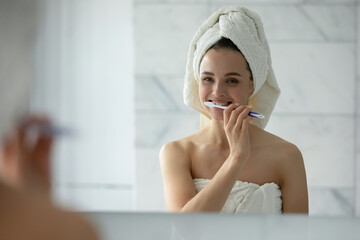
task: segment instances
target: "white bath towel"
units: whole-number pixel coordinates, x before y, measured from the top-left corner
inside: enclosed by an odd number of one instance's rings
[[[253,76],[254,84],[254,91],[249,100],[249,105],[253,106],[253,111],[258,112],[264,115],[265,119],[252,119],[251,123],[256,126],[264,129],[273,110],[280,93],[280,90],[273,71],[271,63],[270,49],[265,35],[262,22],[259,16],[255,13],[246,8],[229,6],[221,8],[207,19],[197,31],[191,42],[187,60],[184,91],[184,103],[210,118],[201,104],[198,93],[199,71],[200,62],[203,56],[210,47],[223,37],[230,39],[238,48],[242,53],[249,64]]]
[[[282,194],[280,188],[277,184],[273,182],[260,185],[253,183],[245,182],[237,180],[234,185],[221,211],[225,213],[262,213],[273,214],[282,212]],[[197,178],[193,179],[194,185],[197,193],[206,187],[206,186],[212,180],[208,179]]]

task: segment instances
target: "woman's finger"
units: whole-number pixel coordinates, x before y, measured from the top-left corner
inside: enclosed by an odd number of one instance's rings
[[[223,112],[224,121],[224,125],[225,127],[228,123],[230,119],[230,117],[233,111],[234,110],[238,107],[240,106],[237,104],[232,104],[228,106],[227,109],[226,108]]]
[[[239,132],[241,128],[243,120],[247,117],[250,111],[249,107],[243,106],[241,107],[243,108],[239,108],[234,111],[238,111],[234,114],[234,117],[236,117],[234,125],[234,130],[237,132]]]
[[[230,113],[229,119],[227,123],[224,123],[228,126],[229,126],[233,127],[236,124],[237,120],[238,117],[240,113],[244,110],[245,106],[243,106],[235,105],[232,109]],[[227,108],[226,110],[228,110]]]
[[[248,115],[248,116],[243,119],[242,122],[240,131],[240,135],[243,136],[248,136],[248,129],[250,122],[252,118],[252,117]]]

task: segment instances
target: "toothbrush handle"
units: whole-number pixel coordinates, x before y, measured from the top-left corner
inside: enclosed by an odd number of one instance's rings
[[[262,119],[265,118],[263,115],[255,112],[249,112],[249,115],[253,117]]]

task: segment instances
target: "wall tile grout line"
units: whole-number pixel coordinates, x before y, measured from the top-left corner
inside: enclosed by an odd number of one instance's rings
[[[355,110],[354,108],[355,113],[354,124],[355,137],[354,142],[354,172],[354,190],[355,194],[354,195],[355,215],[360,217],[360,200],[358,199],[360,196],[360,187],[356,184],[359,184],[360,180],[360,172],[357,172],[359,166],[358,151],[357,147],[360,143],[358,140],[360,139],[359,132],[359,114],[358,110],[359,108],[358,104],[360,103],[359,94],[357,90],[359,89],[359,77],[358,73],[359,55],[358,49],[359,49],[359,21],[360,21],[358,12],[359,10],[359,0],[356,4],[355,19],[356,19],[355,24],[355,32],[357,41],[355,45],[355,57],[354,61],[355,81],[354,94],[355,100],[354,98],[355,104],[354,103]]]
[[[347,118],[353,118],[357,115],[350,113],[322,113],[302,112],[292,112],[294,113],[289,112],[283,113],[285,112],[273,112],[271,116],[292,117],[304,117],[308,118],[310,114],[310,116],[316,118],[338,117]],[[191,108],[189,111],[184,109],[158,109],[154,108],[150,109],[141,109],[140,108],[136,109],[136,114],[165,114],[169,113],[182,114],[187,114],[191,115],[195,112],[191,112]]]
[[[249,7],[258,6],[305,6],[303,5],[310,6],[325,6],[323,5],[330,6],[356,6],[357,2],[338,3],[340,2],[310,2],[308,1],[291,3],[293,2],[272,2],[268,1],[260,2],[249,2],[249,1],[244,3],[241,5],[251,6]],[[230,1],[220,2],[212,0],[212,2],[211,0],[212,5],[234,5],[235,1]],[[184,3],[186,2],[181,2]]]
[[[216,6],[220,6],[234,5],[236,1],[230,1],[220,2],[212,0],[202,1],[179,1],[175,2],[171,1],[150,1],[144,0],[142,1],[136,1],[134,2],[134,6],[143,6],[150,5],[148,6],[160,5],[167,6],[188,5],[192,5],[196,6],[201,5],[207,5],[211,7]],[[252,7],[255,6],[305,6],[303,5],[310,6],[325,6],[323,5],[330,6],[352,6],[352,7],[357,5],[357,2],[351,3],[352,2],[345,3],[331,2],[327,3],[321,2],[310,2],[306,1],[308,2],[291,3],[287,2],[246,2],[240,5],[244,5]]]
[[[81,183],[75,182],[69,182],[64,184],[67,188],[74,189],[105,189],[110,190],[123,189],[127,189],[129,190],[133,188],[133,185],[127,184],[121,184],[103,183],[93,183],[85,182]]]
[[[329,38],[324,32],[321,28],[311,16],[307,13],[303,7],[305,5],[298,5],[297,8],[300,13],[307,19],[311,22],[313,26],[322,37],[324,42],[329,42]]]
[[[157,6],[155,5],[164,6],[169,6],[186,5],[190,5],[197,6],[201,5],[202,6],[208,3],[210,1],[202,1],[204,2],[198,1],[191,2],[189,1],[179,1],[175,2],[165,1],[166,2],[158,1],[148,1],[144,0],[146,1],[135,1],[134,4],[135,8],[137,6]]]

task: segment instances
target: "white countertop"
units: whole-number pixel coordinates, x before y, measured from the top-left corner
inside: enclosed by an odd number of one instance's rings
[[[145,239],[168,240],[207,240],[244,239],[248,240],[253,239],[280,240],[284,239],[289,240],[311,240],[315,239],[338,240],[360,240],[360,218],[352,217],[326,217],[298,215],[239,215],[208,213],[174,214],[162,213],[141,213],[123,212],[115,213],[110,212],[106,213],[86,213],[94,222],[104,240],[113,240],[124,239],[129,240],[136,239],[147,240]]]

